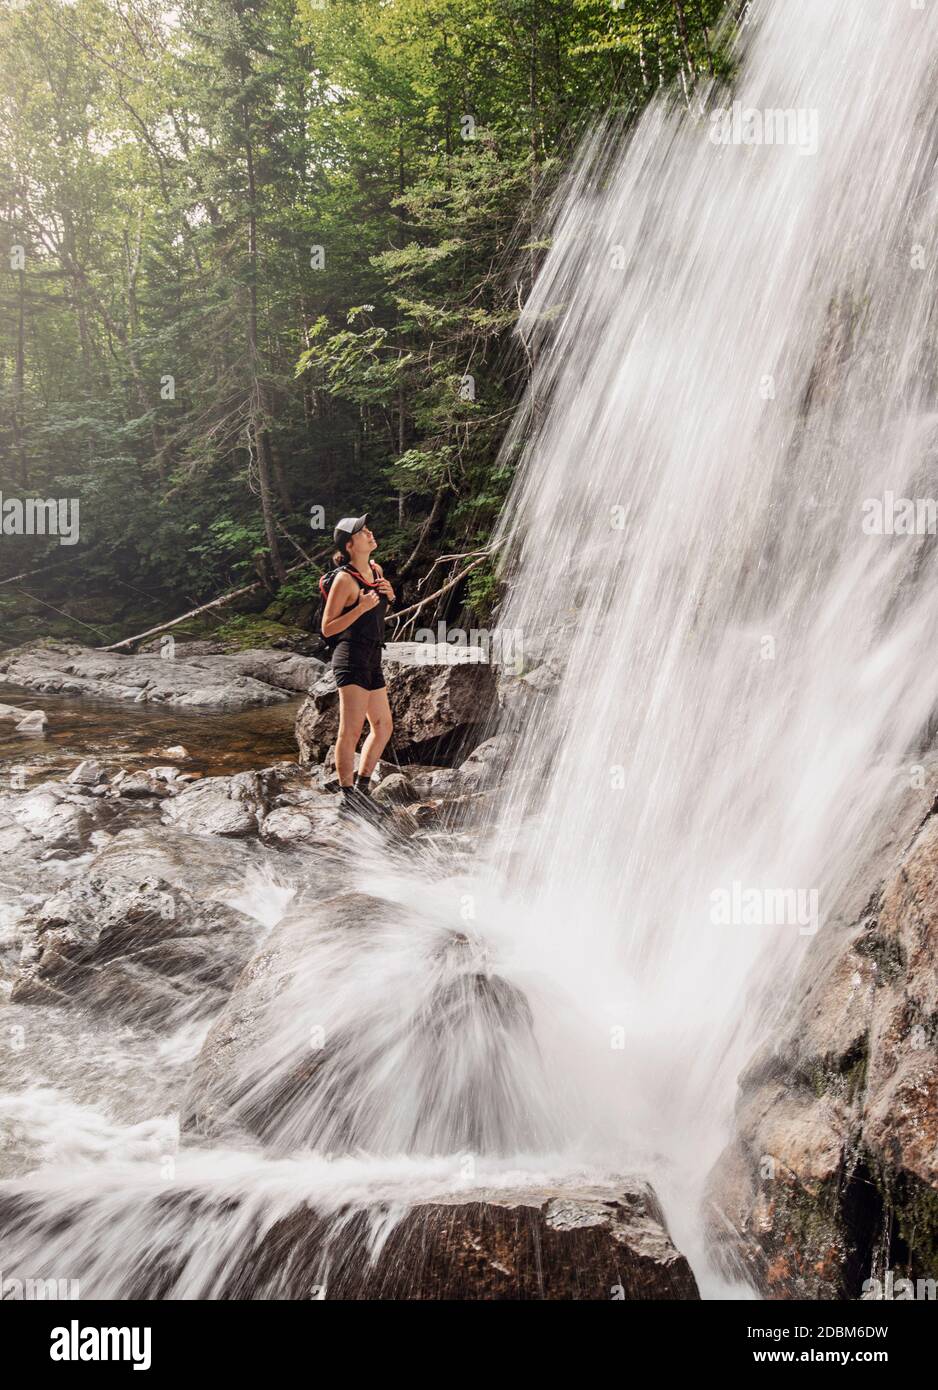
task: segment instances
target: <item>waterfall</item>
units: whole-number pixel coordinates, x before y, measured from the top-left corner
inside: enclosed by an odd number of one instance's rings
[[[739,1070],[770,1023],[808,938],[831,927],[899,788],[916,775],[916,749],[934,704],[936,456],[936,198],[938,15],[935,8],[861,0],[794,0],[756,5],[741,37],[739,78],[731,92],[712,88],[684,106],[662,97],[625,138],[605,123],[583,147],[556,204],[552,246],[520,325],[537,366],[510,445],[521,457],[502,528],[509,545],[503,629],[534,665],[549,658],[560,681],[529,720],[502,818],[505,874],[518,910],[518,948],[551,975],[583,1022],[579,1040],[565,1039],[562,1071],[581,1128],[611,1131],[619,1153],[637,1150],[674,1178],[675,1219],[690,1240],[700,1179],[724,1142]]]

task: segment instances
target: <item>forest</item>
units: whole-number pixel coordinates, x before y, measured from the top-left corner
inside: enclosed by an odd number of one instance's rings
[[[690,105],[700,85],[722,75],[728,40],[723,0],[181,0],[0,0],[0,631],[6,644],[52,635],[101,646],[242,587],[249,595],[211,612],[210,629],[273,641],[309,626],[336,519],[369,510],[385,567],[405,602],[436,559],[484,551],[511,479],[513,457],[500,446],[532,365],[517,323],[548,244],[546,210],[576,143],[600,116],[632,122],[659,87]],[[447,613],[488,617],[499,589],[491,556],[447,594]],[[39,501],[81,521],[69,538],[21,519]],[[442,584],[462,562],[446,560],[435,572]]]

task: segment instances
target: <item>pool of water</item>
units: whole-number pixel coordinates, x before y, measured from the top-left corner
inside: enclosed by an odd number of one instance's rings
[[[166,756],[166,749],[182,745],[189,753],[185,768],[206,775],[226,775],[296,757],[297,746],[292,731],[302,695],[272,706],[236,712],[214,713],[116,700],[36,693],[11,685],[0,685],[0,703],[45,711],[49,722],[41,735],[17,735],[11,723],[0,722],[0,775],[4,782],[15,769],[20,769],[27,783],[66,775],[83,759],[90,758],[136,770],[182,760]]]

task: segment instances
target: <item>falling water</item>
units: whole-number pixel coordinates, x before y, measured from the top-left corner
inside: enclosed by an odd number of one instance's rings
[[[691,1217],[701,1178],[723,1143],[738,1069],[769,1022],[807,937],[831,922],[912,762],[935,699],[930,660],[938,619],[934,533],[875,535],[876,499],[934,499],[936,488],[935,255],[938,14],[899,1],[798,0],[759,6],[743,36],[740,79],[732,93],[713,90],[687,113],[664,101],[650,108],[624,150],[605,127],[584,148],[557,207],[553,246],[521,325],[538,364],[517,436],[524,454],[505,520],[514,545],[504,626],[555,663],[561,681],[532,716],[505,825],[538,825],[506,840],[512,852],[521,927],[598,1031],[567,1069],[602,1117],[663,1162],[659,1183]],[[775,927],[719,920],[734,883],[742,890],[789,890],[818,912]],[[613,1038],[623,1046],[615,1082],[594,1055]],[[766,129],[768,115],[791,143],[744,143]]]
[[[358,926],[297,901],[279,928],[295,941],[289,969],[262,1002],[262,1042],[236,1064],[235,1129],[219,1149],[183,1143],[174,1180],[204,1205],[168,1209],[152,1170],[166,1133],[130,1125],[103,1175],[89,1156],[46,1149],[47,1164],[16,1187],[29,1198],[3,1256],[35,1276],[76,1263],[99,1291],[115,1293],[170,1245],[190,1251],[169,1294],[198,1297],[216,1292],[245,1235],[308,1199],[326,1210],[450,1189],[465,1151],[477,1155],[482,1186],[568,1174],[646,1171],[662,1194],[674,1233],[707,1279],[699,1216],[703,1180],[727,1136],[737,1072],[772,1021],[806,941],[833,924],[915,756],[934,701],[929,660],[938,624],[932,535],[868,533],[873,499],[934,497],[936,437],[934,344],[938,10],[897,0],[790,0],[754,6],[742,36],[734,90],[697,90],[688,110],[662,95],[626,137],[606,124],[586,142],[556,203],[552,246],[521,325],[536,370],[509,449],[522,457],[503,525],[509,595],[500,620],[555,686],[530,708],[486,852],[454,866],[430,855],[389,858],[363,833],[360,864],[345,880],[394,907]],[[737,917],[740,894],[795,905],[791,920],[767,926]],[[337,1041],[297,1089],[313,1023]],[[279,1100],[261,1136],[238,1134],[272,1092]],[[19,1100],[54,1130],[48,1092]],[[768,114],[787,142],[754,141]]]

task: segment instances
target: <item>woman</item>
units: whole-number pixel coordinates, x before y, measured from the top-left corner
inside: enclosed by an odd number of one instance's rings
[[[367,812],[371,807],[369,796],[371,774],[390,737],[394,725],[381,666],[385,613],[395,594],[380,565],[369,559],[377,544],[366,516],[342,519],[335,528],[334,538],[337,549],[333,559],[338,568],[329,586],[322,621],[323,637],[334,642],[332,665],[340,702],[340,718],[335,757],[343,802],[348,809]],[[357,777],[354,773],[355,752],[366,717],[371,728],[362,749]]]

